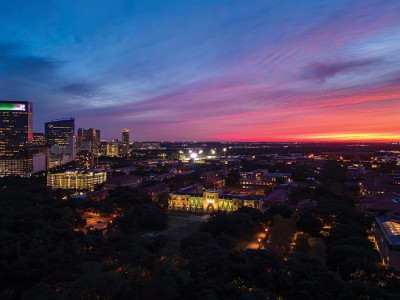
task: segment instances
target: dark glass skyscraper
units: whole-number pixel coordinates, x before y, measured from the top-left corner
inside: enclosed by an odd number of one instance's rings
[[[48,144],[52,146],[56,145],[69,144],[69,138],[74,135],[75,129],[75,118],[64,118],[62,119],[58,119],[49,121],[45,123],[45,134]]]
[[[0,101],[0,158],[22,158],[26,157],[26,150],[27,142],[32,140],[33,136],[32,126],[33,128],[33,111],[31,102],[23,101]]]
[[[130,133],[129,129],[124,129],[122,132],[122,143],[128,145],[129,145],[130,139],[129,133]]]
[[[0,177],[11,175],[25,176],[33,170],[33,163],[32,156],[29,155],[27,146],[28,142],[32,140],[33,135],[32,130],[33,114],[32,103],[25,101],[0,101]]]

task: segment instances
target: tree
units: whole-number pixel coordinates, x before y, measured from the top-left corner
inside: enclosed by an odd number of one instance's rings
[[[158,202],[157,202],[161,207],[161,208],[165,210],[168,209],[168,201],[170,200],[170,196],[169,193],[165,192],[163,193],[161,193],[158,197]]]

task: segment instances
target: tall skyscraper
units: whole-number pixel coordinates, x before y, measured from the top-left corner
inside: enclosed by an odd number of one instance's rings
[[[79,128],[78,130],[77,139],[77,147],[81,150],[85,150],[89,151],[94,154],[97,155],[99,151],[100,139],[100,130],[94,129],[95,128],[90,128],[87,130],[83,128]]]
[[[75,131],[75,118],[63,118],[61,119],[57,119],[49,121],[45,123],[45,135],[48,142],[50,146],[65,145],[69,143],[70,137],[74,135]]]
[[[129,129],[123,129],[122,134],[122,143],[126,145],[129,145],[130,139],[129,133],[130,133]]]
[[[26,148],[27,142],[32,140],[33,136],[32,126],[33,128],[32,106],[32,102],[22,101],[0,101],[0,157],[7,157],[12,158],[21,157],[25,157],[26,153]]]
[[[32,155],[29,155],[27,147],[33,136],[33,111],[31,102],[23,101],[0,101],[0,177],[10,175],[17,175],[24,176],[33,171],[33,160]]]

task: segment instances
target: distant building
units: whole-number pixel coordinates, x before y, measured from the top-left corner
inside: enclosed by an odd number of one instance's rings
[[[373,229],[376,245],[381,258],[384,265],[395,269],[400,271],[400,220],[392,219],[388,217],[377,217],[374,222]]]
[[[123,129],[122,134],[122,143],[126,145],[129,145],[130,141],[130,133],[129,129]]]
[[[0,101],[0,177],[4,176],[13,175],[26,176],[33,171],[33,158],[27,150],[28,142],[31,142],[33,138],[32,126],[33,120],[33,111],[31,102],[23,101]]]
[[[395,176],[387,174],[383,174],[370,173],[359,177],[361,178],[360,185],[361,191],[363,195],[367,195],[379,194],[387,192],[393,192],[400,193],[400,185],[396,183]]]
[[[259,169],[251,172],[240,172],[240,176],[239,183],[243,188],[247,188],[261,186],[273,186],[280,183],[286,183],[290,181],[291,174],[287,173],[271,173],[267,171],[269,170],[263,169]]]
[[[54,167],[59,166],[66,164],[72,160],[70,156],[71,155],[62,154],[52,155],[48,158],[48,168],[50,169]]]
[[[129,144],[119,144],[118,147],[118,156],[123,157],[121,156],[125,156],[129,154]]]
[[[400,215],[400,193],[390,192],[384,192],[386,193],[381,193],[370,195],[363,199],[360,199],[360,207],[366,215],[371,216],[391,216]]]
[[[59,188],[62,189],[66,189],[82,191],[94,191],[95,185],[105,183],[107,176],[107,172],[82,171],[74,170],[68,170],[68,171],[61,173],[48,174],[47,179],[47,186],[55,189]]]
[[[79,152],[78,152],[76,156],[76,168],[82,170],[86,169],[86,170],[90,169],[89,170],[94,168],[94,154],[91,152],[87,150],[83,150]]]
[[[128,174],[130,175],[122,175],[108,179],[104,188],[108,190],[115,189],[119,187],[129,187],[136,188],[140,186],[143,182],[143,177],[134,175],[132,174]]]
[[[174,192],[170,193],[170,199],[168,202],[168,209],[171,211],[188,211],[208,214],[212,214],[217,211],[221,211],[230,212],[235,211],[242,207],[250,207],[262,210],[262,196],[238,195],[222,194],[222,190],[216,189],[207,189],[201,194],[192,194],[184,192]]]
[[[74,135],[70,136],[69,135],[68,141],[67,143],[59,144],[51,146],[50,151],[52,155],[67,155],[70,159],[69,161],[75,160],[76,156],[76,138]]]
[[[49,121],[45,123],[45,135],[48,142],[50,146],[60,145],[64,145],[69,144],[70,137],[75,135],[75,118],[63,118],[61,119],[57,119]]]
[[[108,142],[105,140],[101,140],[99,146],[98,153],[99,151],[99,156],[107,156],[107,148]]]
[[[220,177],[213,177],[205,180],[205,186],[213,188],[223,188],[225,185],[225,179]]]
[[[38,153],[32,155],[32,173],[34,173],[42,171],[47,170],[47,158],[48,156],[42,152],[38,152]]]
[[[284,205],[288,204],[289,194],[290,193],[286,190],[280,189],[276,190],[274,190],[269,194],[265,200],[265,204],[269,207],[271,206]]]
[[[35,157],[39,157],[38,153],[42,155],[40,164],[41,167],[37,167],[39,166],[35,164],[38,162],[34,159],[33,171],[35,174],[35,172],[44,170],[48,169],[49,165],[50,151],[49,147],[45,144],[43,145],[40,141],[37,145],[35,141],[33,141],[33,142],[29,144],[27,149],[29,156],[30,157],[34,158]],[[43,166],[43,159],[45,160],[45,164]],[[40,168],[44,168],[40,170],[37,169]]]
[[[94,128],[85,129],[83,128],[79,128],[77,134],[77,148],[81,150],[85,150],[89,151],[97,156],[99,152],[100,144],[100,130],[98,130]]]
[[[31,102],[23,101],[0,101],[0,157],[5,158],[7,157],[12,158],[25,158],[26,154],[26,144],[33,139],[32,125],[33,121],[33,111]]]
[[[47,143],[46,137],[44,133],[33,133],[33,139],[32,144],[36,145],[45,146]]]
[[[118,155],[119,149],[119,145],[118,141],[113,141],[109,143],[108,143],[106,147],[106,156],[113,157],[117,157]]]
[[[159,195],[163,193],[168,193],[170,190],[168,185],[163,183],[160,183],[153,186],[147,187],[145,187],[141,189],[142,191],[150,196],[153,202],[157,202],[158,198]]]

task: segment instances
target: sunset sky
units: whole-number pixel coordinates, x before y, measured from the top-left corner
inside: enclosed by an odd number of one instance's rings
[[[377,140],[400,141],[400,1],[333,1],[215,0],[187,0],[95,1],[0,1],[0,100],[28,100],[34,103],[34,132],[44,132],[43,123],[51,119],[75,115],[77,127],[100,129],[104,139],[120,138],[122,128],[130,128],[132,140],[210,140],[260,141]]]

